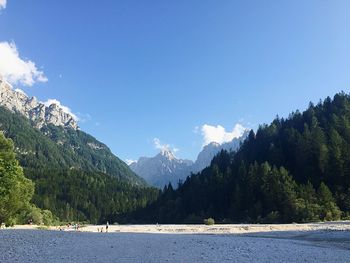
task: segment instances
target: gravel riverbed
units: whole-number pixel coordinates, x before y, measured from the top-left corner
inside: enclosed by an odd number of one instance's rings
[[[197,234],[133,233],[101,233],[23,229],[0,230],[0,262],[66,262],[172,262],[350,262],[350,232],[337,230],[307,231],[286,231],[239,234]]]

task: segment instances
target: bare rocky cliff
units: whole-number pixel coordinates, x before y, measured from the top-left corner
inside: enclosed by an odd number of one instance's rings
[[[23,92],[19,90],[14,90],[10,84],[0,78],[0,106],[3,106],[14,112],[18,112],[34,122],[35,126],[39,129],[48,124],[52,124],[56,126],[71,127],[69,128],[78,129],[78,125],[76,119],[71,115],[63,110],[60,106],[56,104],[52,104],[47,106],[43,103],[39,101],[34,97],[29,97]]]

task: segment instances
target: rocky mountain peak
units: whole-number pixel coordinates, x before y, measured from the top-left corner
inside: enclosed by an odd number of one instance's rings
[[[164,157],[169,160],[172,160],[176,159],[175,155],[174,154],[170,149],[166,148],[165,148],[161,150],[159,154],[160,156]]]
[[[35,125],[39,129],[48,124],[52,124],[56,126],[60,126],[72,128],[76,130],[78,127],[77,121],[75,117],[66,112],[58,105],[54,103],[46,107],[45,104],[39,101],[34,97],[28,97],[23,91],[19,90],[14,90],[12,86],[0,77],[0,106],[3,106],[13,112],[17,112],[23,115],[32,121]]]

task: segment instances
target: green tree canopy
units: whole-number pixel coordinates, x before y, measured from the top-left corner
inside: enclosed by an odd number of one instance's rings
[[[14,148],[12,141],[4,137],[3,133],[0,133],[0,223],[7,223],[11,221],[17,212],[28,204],[32,197],[34,192],[34,184],[28,179],[24,177],[23,171],[15,157]]]

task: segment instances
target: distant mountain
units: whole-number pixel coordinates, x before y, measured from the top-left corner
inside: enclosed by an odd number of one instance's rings
[[[230,142],[220,144],[213,142],[205,146],[198,156],[196,161],[178,159],[169,149],[164,149],[157,155],[153,157],[142,157],[136,162],[131,163],[129,166],[136,174],[142,177],[150,184],[159,188],[162,188],[170,183],[175,189],[177,187],[179,180],[185,181],[185,180],[190,174],[199,172],[208,166],[209,166],[212,160],[221,150],[236,151],[247,136],[249,132],[247,129],[241,137],[235,138]]]
[[[212,160],[221,150],[232,151],[237,151],[248,135],[250,130],[246,129],[242,136],[238,138],[235,138],[231,141],[226,143],[220,144],[215,142],[211,142],[211,143],[203,147],[203,149],[198,155],[197,159],[194,164],[191,171],[196,173],[201,171],[205,168],[209,166]]]
[[[63,220],[90,220],[96,222],[113,214],[133,209],[139,206],[143,206],[151,199],[157,195],[156,191],[146,187],[146,181],[135,174],[126,164],[113,154],[107,146],[97,140],[92,136],[80,130],[74,117],[65,111],[57,104],[46,106],[34,98],[30,98],[22,92],[14,90],[7,82],[0,81],[0,131],[13,140],[17,157],[27,177],[33,180],[36,186],[34,198],[34,203],[41,208],[48,209]]]
[[[150,158],[146,157],[142,157],[136,162],[131,163],[129,166],[136,174],[142,177],[150,184],[159,188],[162,188],[166,185],[170,183],[176,187],[180,179],[181,180],[185,180],[190,173],[193,162],[189,160],[185,160],[177,159],[173,153],[169,149],[165,149],[155,156]]]

